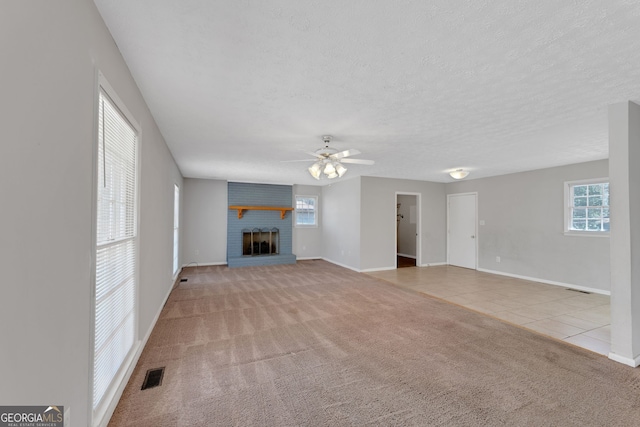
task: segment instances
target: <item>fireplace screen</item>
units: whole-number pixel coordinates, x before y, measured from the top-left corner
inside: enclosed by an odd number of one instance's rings
[[[279,254],[279,232],[278,228],[255,228],[253,229],[242,229],[243,249],[243,255],[248,256],[268,255]]]

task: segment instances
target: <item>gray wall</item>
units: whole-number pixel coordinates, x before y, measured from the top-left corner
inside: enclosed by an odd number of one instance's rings
[[[398,254],[414,257],[417,255],[416,252],[417,226],[418,220],[416,214],[412,215],[412,212],[417,212],[417,196],[411,195],[403,195],[401,194],[397,196],[397,201],[400,206],[398,210],[399,215],[397,225],[398,246],[397,249]]]
[[[219,180],[196,179],[186,178],[184,184],[183,246],[183,264],[187,265],[191,263],[206,264],[226,264],[227,230],[227,217],[228,213],[227,200],[227,181]]]
[[[605,237],[564,236],[564,181],[608,177],[608,160],[598,161],[481,179],[464,181],[447,184],[447,194],[470,192],[478,192],[478,221],[485,220],[485,226],[478,225],[479,269],[483,269],[608,291],[610,287],[609,266],[609,239]],[[501,257],[501,263],[496,263],[496,255]]]
[[[446,262],[446,207],[445,184],[420,181],[367,177],[362,177],[362,201],[361,210],[363,214],[360,219],[361,247],[361,270],[370,270],[395,268],[396,262],[396,243],[395,239],[396,215],[396,192],[417,193],[421,194],[421,259],[417,260],[418,265],[442,263]]]
[[[295,227],[295,220],[293,231],[293,252],[298,259],[321,258],[323,245],[323,220],[321,212],[323,202],[322,197],[322,187],[318,186],[298,185],[293,185],[293,200],[295,209],[295,196],[318,196],[318,227]]]
[[[92,243],[94,160],[96,133],[94,122],[97,94],[96,75],[99,68],[142,128],[140,147],[140,294],[139,336],[145,337],[172,284],[173,182],[182,186],[181,176],[126,65],[92,2],[87,0],[48,2],[2,2],[0,17],[0,49],[3,55],[0,107],[2,138],[0,145],[0,193],[5,203],[0,211],[0,218],[5,227],[0,247],[0,265],[5,280],[0,295],[0,336],[3,342],[0,354],[0,401],[4,405],[41,405],[45,402],[56,402],[71,410],[71,426],[88,425],[90,413],[90,358],[92,265],[94,250]]]
[[[322,187],[322,198],[321,211],[323,227],[323,242],[322,257],[337,264],[356,270],[360,269],[361,250],[360,245],[361,201],[360,197],[361,191],[361,177],[356,177]]]
[[[227,181],[185,178],[184,185],[183,243],[182,244],[184,265],[194,262],[201,264],[226,264],[227,210]],[[293,249],[298,258],[322,258],[323,237],[322,212],[318,212],[320,224],[317,228],[293,228]],[[323,203],[322,187],[312,186],[294,185],[292,191],[293,195],[317,195],[319,199],[318,203],[321,211]]]

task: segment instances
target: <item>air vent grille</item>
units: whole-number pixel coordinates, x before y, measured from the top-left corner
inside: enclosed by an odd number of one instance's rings
[[[587,294],[591,294],[591,292],[584,291],[575,289],[567,288],[566,289],[566,290],[580,293]]]
[[[146,372],[144,381],[141,390],[144,390],[150,388],[156,387],[161,385],[164,373],[164,367],[159,368],[151,369]]]

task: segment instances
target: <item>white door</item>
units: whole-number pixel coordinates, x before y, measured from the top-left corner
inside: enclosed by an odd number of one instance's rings
[[[476,193],[471,194],[456,194],[448,195],[448,264],[473,269],[477,269],[476,260],[477,241],[476,220]]]

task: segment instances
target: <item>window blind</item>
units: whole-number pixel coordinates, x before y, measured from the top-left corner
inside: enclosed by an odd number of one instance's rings
[[[173,273],[174,275],[178,272],[179,262],[179,189],[178,185],[174,185],[174,217],[173,236],[174,240],[173,251]]]
[[[317,201],[317,197],[313,196],[295,196],[296,204],[296,208],[295,212],[296,216],[296,226],[313,226],[317,225],[316,209]]]
[[[99,405],[134,345],[136,321],[136,253],[137,249],[136,238],[137,231],[136,216],[136,174],[137,132],[120,112],[108,96],[101,90],[99,96],[98,121],[97,207],[94,342],[93,403],[94,410]]]

